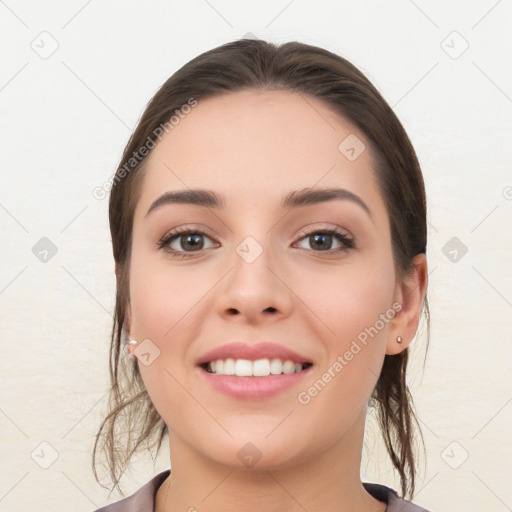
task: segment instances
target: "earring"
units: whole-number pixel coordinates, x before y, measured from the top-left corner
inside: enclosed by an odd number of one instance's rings
[[[399,335],[396,339],[397,343],[401,344],[403,342],[403,338],[400,336]]]
[[[130,353],[129,348],[130,345],[135,345],[138,343],[137,340],[129,340],[125,339],[124,341],[125,349],[125,355],[128,360],[133,361],[137,358],[132,354]]]

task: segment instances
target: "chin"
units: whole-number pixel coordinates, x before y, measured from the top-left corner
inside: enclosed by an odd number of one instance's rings
[[[214,462],[228,467],[235,470],[262,471],[277,471],[292,467],[307,459],[307,450],[305,446],[301,450],[301,445],[294,435],[288,435],[284,431],[281,436],[274,433],[267,437],[268,431],[264,434],[258,433],[251,434],[250,428],[245,434],[236,435],[224,443],[216,443],[205,447],[205,455]]]

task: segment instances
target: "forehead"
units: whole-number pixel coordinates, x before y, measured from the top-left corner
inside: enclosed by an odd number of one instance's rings
[[[368,142],[360,130],[317,98],[287,91],[248,90],[200,100],[154,148],[147,159],[141,202],[147,203],[166,190],[200,187],[219,190],[241,204],[270,197],[269,193],[276,192],[276,198],[295,188],[341,186],[374,202],[377,191]],[[347,157],[347,144],[354,146],[357,153],[366,147],[356,159]]]

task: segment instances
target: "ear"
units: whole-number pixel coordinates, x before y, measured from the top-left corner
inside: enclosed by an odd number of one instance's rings
[[[425,297],[427,285],[427,264],[425,254],[419,254],[413,260],[413,267],[401,281],[397,283],[395,294],[395,303],[399,304],[401,307],[394,317],[390,323],[389,334],[387,344],[386,354],[391,355],[398,354],[408,347],[415,335],[418,327],[423,302]],[[401,344],[397,340],[398,336],[402,338]]]
[[[125,314],[123,330],[126,332],[127,339],[131,339],[131,333],[130,335],[131,325],[131,308],[130,301],[127,301],[125,310]],[[115,270],[116,280],[118,291],[120,288],[122,276],[122,265],[115,261]],[[133,346],[129,346],[130,353],[134,352],[133,351]]]

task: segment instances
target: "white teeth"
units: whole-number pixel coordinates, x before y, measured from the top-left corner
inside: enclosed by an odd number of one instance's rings
[[[295,363],[292,362],[292,361],[286,360],[283,366],[283,373],[286,374],[291,374],[295,373]]]
[[[225,361],[224,362],[223,374],[226,375],[234,375],[236,372],[235,364],[235,360],[230,358]]]
[[[261,377],[270,375],[270,363],[268,359],[260,359],[262,360],[257,360],[253,362],[253,375],[257,377]]]
[[[253,366],[252,361],[248,360],[241,359],[237,359],[235,365],[235,374],[238,376],[252,376]]]
[[[273,359],[270,363],[270,370],[271,374],[281,374],[283,369],[283,364],[281,360],[279,359]]]
[[[230,375],[256,377],[264,377],[269,375],[290,374],[296,373],[303,370],[303,364],[294,362],[290,360],[272,359],[262,359],[254,361],[243,359],[236,359],[229,358],[224,360],[211,361],[208,366],[208,370],[219,375]]]

